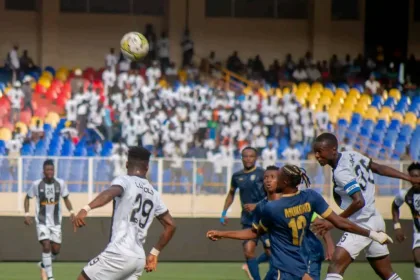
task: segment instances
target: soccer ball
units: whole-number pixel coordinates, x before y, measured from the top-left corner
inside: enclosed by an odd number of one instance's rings
[[[144,35],[138,32],[129,32],[123,36],[120,43],[120,47],[121,51],[125,57],[131,60],[135,61],[140,59],[147,55],[147,54],[149,50],[149,45],[148,41]]]

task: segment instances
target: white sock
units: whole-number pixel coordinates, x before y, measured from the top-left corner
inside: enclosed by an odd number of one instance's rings
[[[48,278],[52,278],[53,276],[52,268],[52,264],[51,253],[42,253],[42,260],[44,267],[44,269],[46,273]]]
[[[420,268],[418,267],[414,267],[414,280],[420,280]]]
[[[52,261],[55,261],[58,256],[58,254],[55,254],[51,253],[51,257]]]
[[[328,273],[326,276],[325,280],[343,280],[343,278],[340,274],[334,273]]]
[[[403,280],[397,275],[399,274],[394,273],[388,280]]]

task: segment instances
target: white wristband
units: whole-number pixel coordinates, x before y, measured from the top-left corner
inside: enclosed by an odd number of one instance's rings
[[[394,229],[396,230],[397,229],[401,229],[401,225],[399,222],[394,224]]]
[[[74,211],[72,210],[69,211],[70,214],[74,214]]]
[[[83,209],[87,212],[91,211],[91,207],[88,205],[85,206],[81,209]]]
[[[150,254],[155,255],[153,256],[158,256],[160,252],[160,251],[154,248],[152,248],[152,251],[151,249]]]
[[[25,217],[29,217],[30,215],[30,213],[29,212],[25,212]]]

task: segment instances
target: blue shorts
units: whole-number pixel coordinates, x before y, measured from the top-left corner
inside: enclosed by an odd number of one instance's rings
[[[313,262],[309,261],[308,264],[308,272],[310,276],[311,276],[313,280],[320,280],[321,272],[322,261],[317,262]]]
[[[269,271],[268,271],[264,280],[300,280],[303,278],[289,273],[287,272],[281,272],[280,270],[273,268],[270,267]]]
[[[269,235],[267,234],[265,234],[259,237],[260,238],[250,239],[253,241],[258,245],[258,244],[259,239],[262,243],[264,248],[266,249],[270,248],[270,244]],[[250,225],[244,225],[243,224],[242,229],[248,229],[253,227]],[[246,243],[251,240],[247,240],[243,241],[243,244],[247,244]]]

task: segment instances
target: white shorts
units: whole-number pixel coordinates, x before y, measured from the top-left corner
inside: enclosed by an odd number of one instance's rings
[[[130,257],[108,252],[102,252],[101,254],[94,258],[84,267],[83,272],[90,280],[103,280],[107,279],[118,280],[136,280],[140,277],[145,266],[145,259]]]
[[[389,255],[389,251],[386,244],[383,245],[366,237],[359,235],[347,232],[345,232],[340,240],[337,245],[338,246],[344,248],[350,255],[354,260],[363,249],[365,252],[365,256],[369,258],[374,258]],[[358,226],[371,230],[377,231],[381,231],[385,232],[385,223],[381,215],[375,215],[364,222],[357,223]]]
[[[61,225],[51,226],[41,225],[37,225],[36,227],[37,231],[38,241],[47,240],[51,240],[49,241],[59,244],[63,243],[62,242],[62,236]]]

